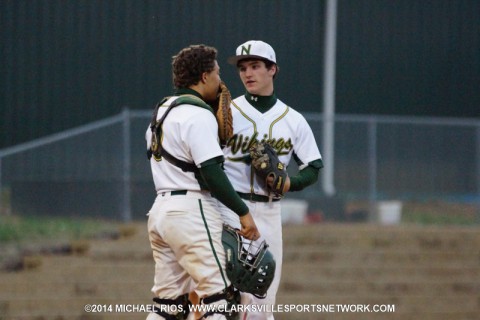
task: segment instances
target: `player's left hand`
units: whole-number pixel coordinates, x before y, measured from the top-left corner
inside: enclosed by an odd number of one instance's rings
[[[281,162],[273,146],[266,142],[255,142],[250,148],[251,164],[257,177],[267,185],[267,189],[278,197],[282,197],[286,188],[286,183],[288,178],[288,174],[286,170],[286,165]],[[287,185],[287,191],[289,188]]]
[[[231,101],[231,95],[229,90],[223,81],[222,81],[219,87],[217,98],[211,105],[215,113],[218,125],[218,130],[219,140],[222,147],[226,145],[227,141],[233,136],[233,123],[232,112],[230,107]]]

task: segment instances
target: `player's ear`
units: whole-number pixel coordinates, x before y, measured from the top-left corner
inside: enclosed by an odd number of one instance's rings
[[[276,64],[272,64],[269,69],[269,73],[273,76],[271,77],[275,77],[278,72],[278,68]]]
[[[201,80],[203,84],[204,83],[205,84],[207,80],[208,76],[208,73],[207,72],[203,72],[201,76]]]

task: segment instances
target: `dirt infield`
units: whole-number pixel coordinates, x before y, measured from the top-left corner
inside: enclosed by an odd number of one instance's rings
[[[383,226],[372,224],[320,224],[306,225],[286,225],[284,229],[285,250],[283,275],[277,304],[273,306],[277,319],[407,319],[440,320],[477,319],[480,311],[480,229],[476,227],[455,227]],[[146,319],[145,309],[151,305],[151,292],[154,268],[144,222],[121,226],[114,239],[79,240],[63,244],[56,244],[57,250],[37,250],[16,258],[0,272],[0,320],[122,319]],[[94,309],[101,312],[85,312],[87,306]]]

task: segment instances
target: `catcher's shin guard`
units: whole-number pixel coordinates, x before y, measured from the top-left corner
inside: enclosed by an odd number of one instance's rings
[[[153,298],[153,301],[159,305],[155,307],[154,312],[162,317],[166,320],[186,320],[190,310],[189,308],[190,302],[188,299],[188,294],[179,296],[175,299],[171,299]]]
[[[234,286],[230,286],[221,292],[201,299],[201,304],[208,305],[212,305],[212,308],[203,315],[199,320],[206,319],[210,316],[215,314],[219,314],[224,315],[227,320],[239,320],[238,306],[240,303],[240,292],[233,287]],[[222,301],[227,303],[221,304],[215,304]]]

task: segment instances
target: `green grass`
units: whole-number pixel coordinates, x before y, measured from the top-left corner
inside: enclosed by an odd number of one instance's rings
[[[474,225],[478,223],[477,208],[475,205],[463,205],[444,202],[426,202],[424,203],[409,203],[405,204],[402,215],[402,222],[413,223],[424,225]]]
[[[427,212],[416,212],[409,214],[405,214],[402,220],[403,222],[420,224],[423,225],[474,225],[476,222],[474,218],[462,216],[450,215],[433,215]]]
[[[24,217],[14,216],[4,216],[0,218],[0,243],[29,241],[42,240],[51,240],[55,239],[68,240],[86,238],[94,236],[104,232],[112,232],[117,230],[117,224],[112,222],[89,219],[70,218],[58,217],[36,217],[28,216]]]

